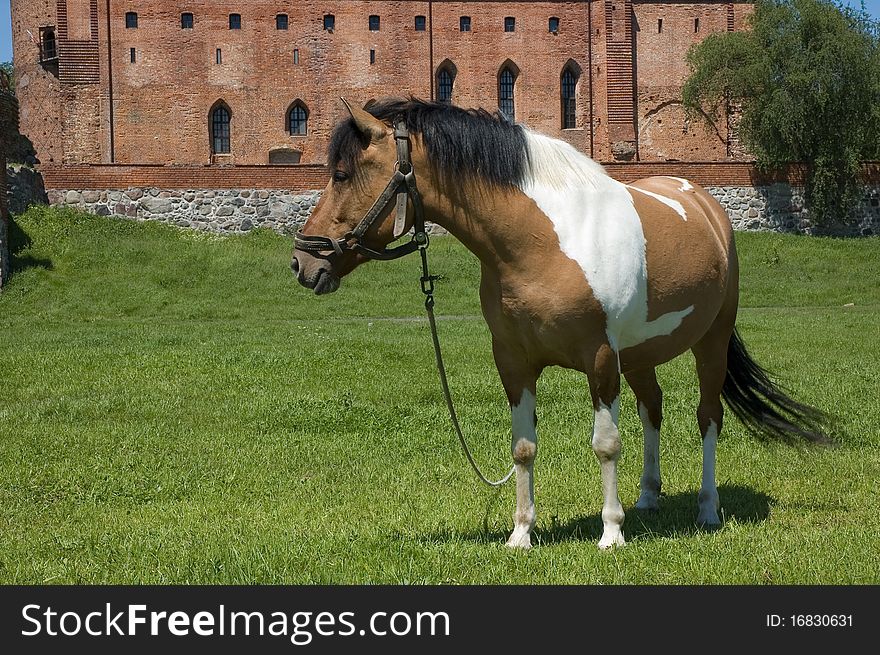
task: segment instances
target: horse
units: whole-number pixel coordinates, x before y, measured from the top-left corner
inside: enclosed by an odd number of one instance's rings
[[[731,223],[722,206],[704,189],[681,177],[653,176],[626,185],[611,178],[602,166],[569,145],[482,109],[469,109],[411,98],[388,98],[361,108],[343,100],[348,115],[335,126],[328,147],[328,164],[333,175],[312,214],[296,236],[291,267],[299,282],[317,295],[337,291],[343,278],[367,260],[396,258],[427,246],[424,221],[440,224],[478,258],[481,266],[480,303],[491,334],[492,352],[512,415],[511,453],[515,470],[516,504],[508,547],[529,549],[536,518],[533,477],[537,448],[536,382],[543,369],[554,364],[586,374],[594,412],[591,445],[599,464],[603,493],[601,550],[624,545],[624,512],[618,493],[617,467],[622,445],[618,425],[621,374],[633,390],[644,433],[643,466],[637,510],[658,510],[661,487],[659,439],[662,417],[662,394],[654,368],[690,350],[695,358],[699,390],[697,424],[702,440],[703,465],[696,523],[709,528],[720,525],[715,469],[716,448],[724,413],[721,397],[746,426],[769,437],[822,441],[822,412],[792,399],[749,355],[735,327],[738,304],[738,262]],[[414,235],[409,243],[389,249],[389,245],[407,232]]]

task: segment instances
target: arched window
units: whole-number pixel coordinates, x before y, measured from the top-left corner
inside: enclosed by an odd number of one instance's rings
[[[570,66],[566,66],[563,71],[561,78],[561,105],[562,129],[571,129],[577,127],[576,103],[576,91],[578,76],[576,72]]]
[[[500,71],[498,79],[498,106],[501,113],[509,120],[515,120],[514,88],[515,86],[516,74],[510,65],[505,65]]]
[[[219,103],[212,109],[210,125],[211,139],[211,150],[212,154],[229,154],[231,151],[231,113],[228,107],[224,103]]]
[[[308,125],[308,111],[304,104],[300,101],[296,101],[289,110],[287,123],[288,131],[291,136],[303,136],[307,135]]]
[[[41,60],[43,62],[56,59],[58,57],[56,36],[54,30],[50,29],[46,29],[42,31],[41,38]]]
[[[439,102],[451,103],[453,91],[454,82],[456,75],[456,67],[448,60],[440,65],[437,75],[437,98]]]

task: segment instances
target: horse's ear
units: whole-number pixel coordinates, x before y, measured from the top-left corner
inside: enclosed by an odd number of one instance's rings
[[[385,124],[364,110],[356,106],[352,106],[343,96],[342,102],[353,119],[358,130],[372,141],[378,141],[386,137],[388,133]]]

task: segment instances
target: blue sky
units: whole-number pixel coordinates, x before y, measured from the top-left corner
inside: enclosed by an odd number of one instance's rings
[[[11,31],[10,8],[10,0],[0,0],[0,62],[12,61]],[[869,13],[876,19],[880,20],[880,0],[865,0],[865,5]],[[859,0],[846,0],[846,4],[856,7],[860,6]]]

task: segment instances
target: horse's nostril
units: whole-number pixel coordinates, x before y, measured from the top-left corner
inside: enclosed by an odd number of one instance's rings
[[[298,274],[300,266],[299,265],[298,258],[294,257],[291,262],[291,268],[294,275]]]

